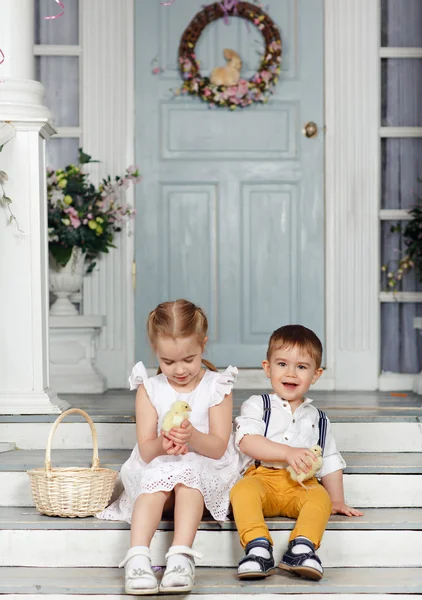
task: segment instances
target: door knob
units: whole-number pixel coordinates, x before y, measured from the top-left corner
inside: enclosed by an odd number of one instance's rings
[[[304,135],[309,138],[312,138],[317,136],[318,132],[318,128],[316,124],[316,123],[311,121],[311,122],[306,123],[303,129],[302,130],[303,135]]]

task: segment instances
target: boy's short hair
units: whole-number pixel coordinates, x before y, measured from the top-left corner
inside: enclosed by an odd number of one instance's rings
[[[321,365],[323,349],[321,341],[313,331],[301,325],[286,325],[274,331],[270,338],[267,353],[267,360],[269,361],[274,351],[285,347],[290,348],[297,346],[311,356],[315,362],[318,369]]]

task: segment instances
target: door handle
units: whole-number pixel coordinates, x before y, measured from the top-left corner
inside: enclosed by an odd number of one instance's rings
[[[315,122],[307,122],[302,130],[303,135],[304,135],[308,138],[312,138],[317,136],[318,132],[318,127]]]

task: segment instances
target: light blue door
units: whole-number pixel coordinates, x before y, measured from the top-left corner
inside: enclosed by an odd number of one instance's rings
[[[201,7],[203,0],[177,0],[167,8],[152,0],[136,0],[136,157],[144,179],[137,192],[136,243],[137,280],[136,293],[136,355],[146,363],[153,364],[153,355],[146,340],[145,325],[148,314],[159,302],[184,297],[202,306],[210,320],[208,358],[219,366],[258,367],[265,355],[268,339],[273,330],[284,324],[301,323],[313,329],[324,341],[323,55],[323,0],[269,0],[269,14],[280,28],[283,47],[282,72],[276,93],[267,104],[231,111],[222,108],[211,110],[196,97],[173,98],[170,89],[181,85],[177,64],[179,40],[186,26]],[[203,74],[224,63],[222,52],[227,46],[240,52],[244,64],[242,76],[251,77],[258,65],[259,32],[240,19],[231,18],[229,26],[218,20],[205,29],[196,48]],[[307,122],[315,122],[320,130],[316,137],[306,138],[301,131]],[[151,62],[155,56],[165,72],[153,76]]]

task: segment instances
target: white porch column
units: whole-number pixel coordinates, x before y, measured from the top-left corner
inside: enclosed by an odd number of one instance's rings
[[[134,160],[134,0],[80,0],[81,14],[82,76],[81,85],[83,90],[82,101],[83,135],[82,145],[85,151],[102,162],[89,166],[94,183],[104,176],[121,174]],[[132,267],[134,238],[126,234],[134,226],[131,222],[115,239],[116,248],[101,257],[97,262],[98,266],[90,276],[84,278],[83,295],[84,314],[105,316],[106,323],[100,334],[96,363],[99,371],[106,374],[108,388],[127,387],[127,377],[134,363],[134,292],[132,282]],[[134,188],[130,187],[125,194],[126,202],[134,204]]]
[[[326,92],[326,183],[327,249],[327,334],[328,364],[334,375],[336,390],[374,390],[378,388],[379,362],[379,239],[380,149],[379,129],[380,123],[380,74],[379,41],[380,33],[379,0],[325,0],[325,70]]]
[[[14,222],[10,223],[7,209],[0,206],[0,414],[34,414],[57,413],[68,406],[49,387],[48,358],[48,318],[47,219],[45,189],[45,163],[44,140],[51,136],[54,130],[49,123],[49,111],[43,104],[44,90],[40,83],[33,81],[33,55],[34,15],[33,0],[2,0],[0,10],[0,46],[6,58],[0,68],[0,138],[0,146],[7,140],[0,154],[0,170],[7,172],[9,180],[4,184],[6,195],[12,199],[11,208],[19,223],[19,230]]]

